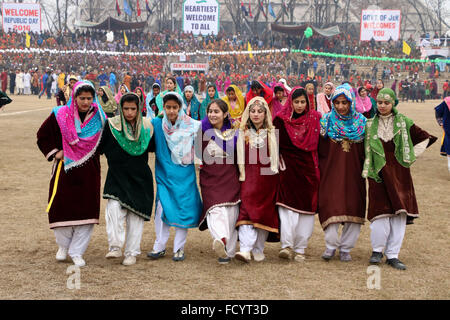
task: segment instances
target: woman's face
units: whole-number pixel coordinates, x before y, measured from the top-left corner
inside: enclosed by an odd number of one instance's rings
[[[329,96],[332,92],[332,86],[330,85],[325,85],[324,88],[324,93]]]
[[[121,86],[120,90],[122,94],[125,94],[126,92],[125,86]]]
[[[103,89],[99,88],[98,90],[98,94],[101,98],[102,97],[104,93]]]
[[[179,112],[181,107],[176,101],[172,100],[168,100],[164,105],[164,107],[163,107],[169,121],[170,121],[173,123],[175,123],[178,117]]]
[[[380,114],[384,116],[389,115],[392,111],[393,106],[391,102],[389,101],[382,100],[378,100],[377,103],[378,110]]]
[[[314,93],[314,88],[310,86],[308,86],[308,88],[306,90],[308,95],[313,95]]]
[[[281,101],[284,97],[284,92],[282,91],[277,91],[275,94],[276,98]]]
[[[367,97],[367,90],[365,89],[361,89],[359,94],[361,98],[363,98]]]
[[[307,106],[307,100],[306,96],[302,95],[293,100],[293,108],[296,113],[300,114],[304,112]]]
[[[334,106],[336,110],[340,115],[344,116],[348,114],[350,109],[350,103],[343,95],[339,95],[333,102]]]
[[[228,113],[224,113],[216,103],[212,103],[209,107],[207,117],[208,115],[208,119],[213,127],[217,129],[221,129],[223,125],[224,119],[226,118],[227,114]]]
[[[214,88],[213,87],[209,87],[208,90],[208,94],[211,99],[214,98],[215,92],[216,92]]]
[[[81,92],[76,98],[78,109],[79,112],[85,112],[89,111],[90,108],[94,98],[91,92]]]
[[[185,96],[187,101],[190,101],[192,98],[194,93],[191,91],[187,90],[186,92],[185,90]]]
[[[230,90],[226,91],[226,94],[229,100],[231,101],[235,101],[237,98],[234,90]]]
[[[261,106],[257,105],[253,106],[252,106],[250,110],[250,119],[256,128],[259,129],[263,124],[265,119],[266,113],[265,108]]]
[[[382,89],[384,86],[383,82],[381,80],[377,80],[376,86],[378,89]]]
[[[174,91],[175,89],[175,84],[171,79],[167,79],[166,82],[166,89],[170,91]]]
[[[140,97],[142,96],[142,94],[141,90],[137,89],[139,90],[136,90],[136,94]]]

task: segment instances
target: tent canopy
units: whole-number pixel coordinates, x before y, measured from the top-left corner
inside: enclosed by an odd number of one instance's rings
[[[308,25],[296,26],[281,25],[279,24],[271,23],[271,30],[274,31],[291,35],[296,36],[303,36],[303,34]],[[338,26],[334,26],[327,28],[322,29],[314,27],[311,26],[314,32],[326,37],[329,37],[334,36],[340,33],[339,27]]]
[[[78,27],[89,28],[103,30],[114,31],[118,31],[136,29],[142,29],[146,26],[147,22],[146,21],[140,22],[127,22],[115,19],[111,17],[109,17],[100,23],[95,23],[87,21],[80,21],[74,24]]]

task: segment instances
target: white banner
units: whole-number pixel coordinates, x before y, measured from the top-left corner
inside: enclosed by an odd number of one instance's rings
[[[2,16],[3,32],[37,32],[39,33],[42,29],[41,12],[40,4],[26,3],[2,3]]]
[[[171,63],[170,67],[172,71],[208,71],[209,67],[209,64],[207,63]]]
[[[362,10],[361,20],[360,35],[360,41],[370,41],[372,38],[376,41],[389,41],[392,37],[392,40],[396,41],[400,38],[401,10]]]
[[[183,11],[182,15],[183,19],[183,31],[187,33],[191,33],[191,32],[195,35],[210,35],[212,34],[217,35],[219,31],[219,19],[220,5],[217,0],[185,0],[183,4]]]

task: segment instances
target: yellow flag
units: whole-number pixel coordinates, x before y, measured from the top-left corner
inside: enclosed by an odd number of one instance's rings
[[[410,55],[411,51],[411,47],[404,41],[403,42],[403,53],[408,54],[406,55]]]
[[[128,39],[126,35],[125,31],[123,31],[124,35],[124,38],[125,46],[128,46]]]
[[[255,57],[253,57],[251,44],[248,42],[248,49],[250,58],[252,59]]]
[[[27,31],[26,36],[26,46],[28,49],[31,45],[30,40],[31,42],[31,37],[28,33]]]

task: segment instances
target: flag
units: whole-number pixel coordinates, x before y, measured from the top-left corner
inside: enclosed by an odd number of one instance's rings
[[[127,0],[124,0],[123,8],[125,13],[130,16],[132,15],[132,13],[129,5]]]
[[[118,0],[116,0],[116,8],[118,16],[122,15],[121,14],[121,11],[119,5]]]
[[[310,38],[313,34],[313,31],[311,27],[307,27],[304,32],[304,35],[306,39]]]
[[[262,12],[265,18],[267,19],[267,16],[265,12],[264,13],[264,8],[262,3],[260,0],[258,1],[260,9]]]
[[[403,53],[408,54],[406,55],[410,55],[411,51],[411,48],[406,41],[403,41]]]
[[[248,16],[248,13],[245,7],[243,2],[241,0],[241,9],[244,15],[247,16]]]
[[[139,0],[137,0],[137,16],[139,17],[141,14],[141,12]]]
[[[152,11],[149,6],[148,1],[149,0],[146,0],[146,9],[150,15],[151,13],[152,15]]]
[[[249,14],[250,18],[253,18],[251,10],[251,3],[249,0]]]
[[[276,18],[276,16],[274,11],[272,7],[270,2],[269,1],[268,7],[268,11],[270,15],[274,18]]]
[[[27,31],[26,34],[26,47],[28,48],[31,46],[31,42],[30,44],[31,37],[28,33]]]
[[[125,31],[123,31],[124,36],[124,40],[125,46],[128,46],[128,39],[126,35]]]
[[[248,42],[248,49],[250,58],[253,59],[254,57],[252,53],[252,48],[250,42]]]

